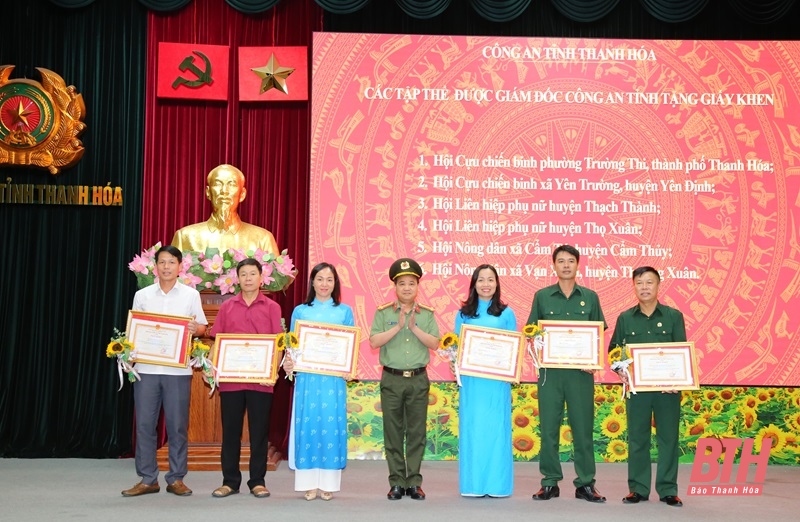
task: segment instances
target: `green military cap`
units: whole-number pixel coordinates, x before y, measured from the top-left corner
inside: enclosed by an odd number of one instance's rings
[[[402,258],[395,261],[391,266],[389,270],[389,276],[392,281],[403,275],[412,275],[417,277],[418,279],[422,277],[423,272],[420,266],[415,260],[408,258]]]

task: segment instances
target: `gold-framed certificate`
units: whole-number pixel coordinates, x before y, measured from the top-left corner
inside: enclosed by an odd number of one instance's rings
[[[482,327],[476,325],[462,324],[459,339],[459,346],[456,364],[458,372],[462,375],[468,375],[516,383],[520,382],[525,342],[524,335],[520,332]]]
[[[219,383],[252,383],[272,385],[276,382],[278,373],[278,353],[276,340],[278,336],[274,334],[243,334],[221,333],[216,335],[212,356],[212,364],[217,368],[217,378]]]
[[[299,344],[294,364],[294,371],[340,376],[347,378],[354,378],[356,374],[361,331],[358,327],[299,320],[295,322],[295,332],[298,338]]]
[[[539,327],[545,330],[544,341],[544,346],[540,354],[540,366],[547,368],[594,369],[604,369],[603,349],[604,325],[603,321],[575,321],[541,320],[538,323]]]
[[[697,356],[693,342],[673,342],[671,343],[652,343],[628,344],[627,348],[633,361],[629,368],[631,379],[632,389],[636,391],[667,391],[696,390],[700,389],[698,365]]]
[[[134,344],[135,363],[141,363],[183,368],[188,367],[191,351],[192,337],[187,325],[194,319],[188,317],[129,310],[126,329],[127,338]]]

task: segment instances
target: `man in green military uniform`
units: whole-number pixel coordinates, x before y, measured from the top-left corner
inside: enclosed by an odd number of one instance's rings
[[[681,507],[683,502],[677,495],[677,485],[679,450],[680,393],[675,392],[640,392],[630,396],[627,401],[628,432],[629,444],[628,475],[629,495],[622,499],[625,504],[632,504],[648,500],[651,487],[651,419],[655,417],[656,435],[658,452],[656,480],[655,486],[660,500],[670,506]],[[619,315],[609,347],[623,346],[635,343],[654,343],[683,342],[687,340],[683,315],[680,311],[658,302],[660,275],[653,267],[645,266],[633,270],[633,288],[639,302],[632,308]],[[624,382],[627,377],[620,375]]]
[[[422,270],[419,264],[412,259],[404,258],[396,261],[390,266],[389,275],[395,286],[396,300],[380,306],[375,312],[370,335],[370,346],[380,349],[379,361],[383,367],[380,387],[384,432],[384,445],[389,471],[390,490],[386,497],[390,500],[400,500],[405,494],[415,500],[425,500],[425,494],[422,488],[421,462],[425,451],[428,398],[430,383],[425,369],[430,359],[429,350],[437,349],[439,333],[432,308],[420,304],[416,301]]]
[[[559,434],[566,402],[568,420],[573,435],[575,478],[573,483],[576,488],[575,497],[592,502],[605,502],[606,498],[600,495],[594,485],[596,468],[594,458],[593,435],[594,411],[594,384],[593,371],[589,370],[550,368],[542,368],[539,373],[538,390],[542,444],[540,454],[541,489],[531,497],[535,500],[548,500],[561,494],[558,483],[563,477],[559,455]],[[536,324],[540,319],[571,321],[601,321],[605,327],[604,316],[596,292],[576,284],[580,254],[576,248],[570,245],[561,245],[555,249],[552,255],[554,269],[559,283],[540,289],[535,294],[527,324]]]

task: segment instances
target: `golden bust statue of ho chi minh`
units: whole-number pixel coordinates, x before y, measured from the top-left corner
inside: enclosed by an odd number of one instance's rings
[[[207,247],[218,248],[222,251],[231,248],[247,251],[259,248],[266,252],[279,254],[276,242],[272,233],[263,228],[243,222],[237,212],[238,205],[246,198],[245,178],[243,173],[233,165],[224,164],[216,167],[208,173],[205,192],[213,207],[213,211],[209,220],[184,227],[176,231],[171,244],[182,251],[205,251]]]

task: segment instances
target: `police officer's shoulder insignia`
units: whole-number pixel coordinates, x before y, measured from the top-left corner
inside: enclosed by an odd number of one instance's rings
[[[435,312],[435,311],[434,307],[424,304],[420,303],[416,303],[419,308],[427,310],[431,312]]]
[[[396,301],[392,301],[385,303],[377,307],[377,310],[383,310],[392,306],[395,302]]]

